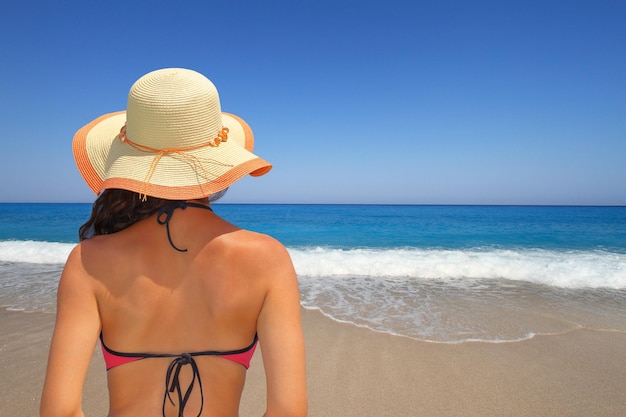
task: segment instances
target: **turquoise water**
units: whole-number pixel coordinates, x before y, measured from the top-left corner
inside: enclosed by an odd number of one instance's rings
[[[348,249],[360,247],[385,248],[413,247],[426,248],[462,249],[482,247],[501,248],[533,248],[571,250],[585,250],[604,249],[626,254],[626,207],[548,207],[526,206],[417,206],[393,205],[217,205],[216,210],[223,216],[247,228],[255,229],[274,235],[289,246],[301,247],[320,246]]]
[[[215,204],[214,208],[221,216],[243,227],[270,234],[292,247],[331,247],[347,249],[364,247],[377,248],[393,248],[408,247],[458,249],[483,247],[500,248],[537,248],[559,250],[603,250],[626,253],[626,207],[480,206],[347,205],[245,205]],[[0,204],[0,240],[28,240],[71,243],[77,241],[77,229],[90,214],[90,204]]]
[[[284,243],[290,252],[299,277],[303,307],[320,310],[331,318],[376,330],[424,340],[453,343],[477,340],[495,342],[523,340],[538,334],[559,333],[581,327],[626,331],[626,207],[448,206],[336,205],[248,205],[214,204],[216,213],[242,227],[273,235]],[[90,204],[0,204],[0,306],[17,310],[53,311],[55,286],[65,258],[77,240],[77,229],[89,215]]]

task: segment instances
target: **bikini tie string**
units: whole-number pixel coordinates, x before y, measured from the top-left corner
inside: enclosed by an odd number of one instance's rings
[[[181,249],[174,244],[172,240],[170,231],[169,222],[171,219],[175,210],[179,208],[184,210],[188,207],[194,207],[201,208],[213,211],[210,207],[205,205],[183,201],[174,201],[165,205],[158,210],[157,215],[157,222],[161,225],[165,225],[166,227],[167,235],[170,245],[176,250],[180,252],[187,252],[187,249]]]
[[[175,358],[170,364],[167,370],[166,377],[166,388],[163,403],[162,413],[164,417],[166,416],[165,412],[166,402],[168,399],[173,406],[177,406],[172,397],[172,395],[175,391],[178,399],[178,417],[184,417],[184,409],[194,388],[195,382],[197,380],[201,398],[200,410],[197,417],[200,417],[202,413],[204,402],[203,390],[199,370],[196,362],[191,355],[185,353]],[[192,379],[184,394],[180,384],[179,376],[182,368],[187,365],[191,366],[192,374]]]

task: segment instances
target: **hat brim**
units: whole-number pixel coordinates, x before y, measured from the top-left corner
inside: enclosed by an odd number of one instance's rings
[[[222,113],[223,126],[229,129],[228,140],[216,146],[206,146],[182,152],[173,150],[159,153],[140,150],[118,139],[121,127],[126,123],[126,110],[103,115],[78,130],[74,137],[72,146],[75,161],[80,172],[90,189],[96,194],[105,189],[116,188],[133,191],[145,195],[174,200],[190,199],[207,197],[228,187],[246,175],[259,176],[263,175],[271,170],[271,164],[252,153],[254,142],[252,131],[244,120],[230,113]]]

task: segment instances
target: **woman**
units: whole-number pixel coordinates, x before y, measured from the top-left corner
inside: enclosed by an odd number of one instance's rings
[[[81,242],[70,254],[59,283],[56,323],[51,344],[47,373],[41,401],[41,416],[82,416],[81,403],[82,387],[94,348],[100,339],[107,369],[111,417],[237,416],[247,368],[257,343],[261,346],[267,384],[267,416],[306,416],[305,364],[298,287],[293,265],[285,248],[271,237],[238,228],[217,216],[210,208],[211,201],[244,175],[263,176],[272,166],[252,153],[253,139],[249,126],[237,116],[221,112],[218,94],[212,83],[199,73],[184,69],[163,69],[144,75],[131,87],[126,111],[103,115],[78,131],[72,145],[77,166],[90,188],[98,195],[90,220],[79,231]]]

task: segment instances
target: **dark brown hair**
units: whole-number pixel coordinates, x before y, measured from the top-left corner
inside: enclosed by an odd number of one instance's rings
[[[79,240],[81,241],[97,235],[111,234],[122,230],[141,220],[145,219],[149,217],[172,200],[163,199],[154,197],[146,196],[145,201],[135,192],[118,189],[105,189],[98,197],[93,204],[90,218],[79,229]]]

